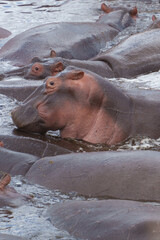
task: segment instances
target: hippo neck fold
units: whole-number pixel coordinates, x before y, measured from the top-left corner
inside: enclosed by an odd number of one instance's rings
[[[109,145],[117,144],[118,143],[122,141],[128,137],[127,133],[124,132],[127,130],[122,128],[124,127],[119,124],[119,117],[122,113],[119,111],[114,110],[114,118],[113,116],[113,112],[111,115],[106,112],[107,111],[102,108],[98,110],[100,111],[94,112],[89,112],[87,113],[85,122],[83,121],[79,122],[79,126],[78,124],[74,122],[70,124],[61,130],[61,137],[66,138],[70,138],[81,139],[88,142],[96,144],[97,143],[105,143]]]
[[[132,128],[132,123],[131,118],[132,120],[132,115],[133,103],[131,98],[123,93],[122,91],[115,86],[109,82],[104,81],[103,78],[99,78],[98,81],[102,88],[105,96],[105,99],[103,105],[103,109],[105,113],[104,115],[104,119],[106,119],[106,127],[102,130],[106,132],[106,139],[105,143],[109,144],[110,145],[116,144],[126,139],[130,136]]]
[[[80,118],[81,120],[77,123],[75,119],[68,126],[61,130],[61,137],[67,137],[81,139],[93,143],[105,143],[109,145],[116,144],[124,140],[130,136],[131,130],[132,105],[132,101],[130,97],[126,96],[124,93],[104,79],[97,75],[95,75],[94,82],[90,85],[97,83],[97,92],[99,86],[101,90],[100,90],[103,97],[101,103],[96,108],[95,105],[98,102],[95,97],[95,91],[94,96],[90,96],[91,102],[95,102],[91,105],[95,107],[95,111],[92,107],[84,116]],[[80,108],[78,112],[82,112]],[[74,116],[71,118],[74,119]]]
[[[115,110],[114,113],[114,119],[112,114],[112,116],[105,112],[107,111],[103,110],[100,110],[97,115],[95,120],[91,128],[91,129],[86,136],[85,136],[83,140],[94,143],[105,143],[109,145],[113,145],[118,143],[122,141],[128,137],[129,136],[125,134],[124,130],[120,124],[118,123],[118,119],[120,114],[119,112]]]

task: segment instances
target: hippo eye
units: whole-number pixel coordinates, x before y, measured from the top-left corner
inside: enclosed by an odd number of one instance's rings
[[[50,85],[53,86],[54,84],[53,80],[52,82],[51,80]]]

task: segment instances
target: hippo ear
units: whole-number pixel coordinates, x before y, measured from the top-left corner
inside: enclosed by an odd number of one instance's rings
[[[51,50],[50,55],[50,57],[56,57],[56,52],[53,50]]]
[[[104,3],[102,3],[101,6],[101,10],[105,12],[105,13],[109,13],[113,11],[113,9],[108,6]]]
[[[69,78],[73,80],[78,80],[82,78],[83,78],[84,74],[84,72],[80,70],[74,70],[69,74]]]
[[[138,12],[136,5],[134,8],[129,11],[130,16],[134,19],[136,19]]]
[[[156,17],[154,14],[152,17],[152,20],[153,22],[158,19]]]
[[[39,58],[37,57],[33,57],[35,58],[32,58],[31,63],[40,62],[41,62],[43,61]]]
[[[55,74],[64,70],[64,66],[62,62],[57,62],[57,63],[52,65],[51,68],[51,73],[54,74]]]

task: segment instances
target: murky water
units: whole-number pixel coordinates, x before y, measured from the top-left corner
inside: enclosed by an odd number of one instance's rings
[[[4,233],[27,237],[33,240],[41,240],[66,239],[64,240],[74,239],[65,232],[59,231],[50,223],[45,214],[48,206],[65,199],[76,198],[74,194],[70,196],[63,195],[57,191],[53,192],[39,186],[30,184],[23,178],[18,176],[13,178],[11,184],[18,192],[32,196],[32,200],[28,201],[27,204],[17,208],[8,207],[0,208],[0,233]],[[0,1],[0,27],[6,28],[12,32],[12,36],[10,38],[23,31],[38,25],[53,22],[71,21],[80,22],[95,21],[100,14],[100,10],[101,0],[54,0],[50,1],[46,0],[40,0],[38,1],[30,0],[5,1]],[[109,2],[113,5],[121,4],[127,6],[133,6],[137,5],[139,12],[139,17],[133,27],[126,29],[116,37],[114,41],[107,43],[105,50],[111,47],[129,35],[129,34],[139,32],[147,28],[152,22],[151,18],[153,14],[160,18],[160,5],[158,0],[135,1],[125,0],[114,0]],[[70,143],[78,146],[75,151],[80,152],[88,151],[115,150],[122,151],[126,150],[149,149],[160,150],[160,139],[155,140],[146,138],[138,138],[136,139],[130,139],[121,145],[109,149],[103,145],[94,145],[76,141],[76,140]],[[126,79],[119,79],[119,85],[124,84],[133,85],[137,88],[160,90],[160,72],[146,74],[130,80]],[[2,128],[13,129],[14,127],[11,119],[10,112],[17,104],[16,100],[0,95],[0,123]],[[2,63],[0,70],[2,71],[10,68],[9,63]],[[0,40],[0,47],[5,43],[8,39]],[[51,132],[47,135],[54,138],[54,134]],[[112,81],[117,81],[117,79],[112,79]]]

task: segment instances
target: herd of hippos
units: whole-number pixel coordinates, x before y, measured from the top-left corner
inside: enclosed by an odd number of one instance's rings
[[[156,139],[160,138],[160,92],[148,90],[138,96],[136,91],[130,95],[126,89],[118,88],[106,78],[132,78],[142,74],[159,71],[160,65],[160,24],[154,15],[152,25],[143,32],[132,35],[110,49],[102,53],[99,51],[110,41],[117,36],[119,32],[128,27],[134,22],[137,16],[137,8],[129,9],[123,7],[111,8],[102,3],[101,8],[105,13],[101,15],[96,23],[87,22],[79,23],[52,23],[43,25],[27,30],[8,40],[0,50],[0,61],[9,61],[16,69],[1,73],[0,78],[3,79],[15,76],[19,76],[26,79],[44,80],[37,88],[30,86],[33,92],[16,107],[11,113],[13,121],[17,128],[25,132],[44,134],[49,130],[59,130],[62,138],[80,139],[93,144],[106,144],[110,146],[118,144],[131,137],[141,136]],[[13,151],[4,147],[1,141],[0,156],[0,203],[1,207],[12,203],[13,199],[19,199],[23,202],[27,201],[27,196],[22,196],[13,189],[7,186],[11,180],[10,176],[21,175],[26,177],[30,182],[41,185],[51,190],[57,189],[64,193],[75,192],[79,195],[94,199],[88,201],[76,200],[70,200],[55,204],[49,208],[48,213],[50,220],[56,227],[67,231],[76,238],[86,240],[160,240],[160,176],[159,172],[160,166],[160,153],[156,151],[116,151],[81,153],[65,152],[56,156],[37,156],[30,154]],[[5,38],[11,34],[7,30],[0,28],[0,37]],[[0,238],[8,240],[15,238],[1,233]],[[25,239],[20,237],[14,239]]]

